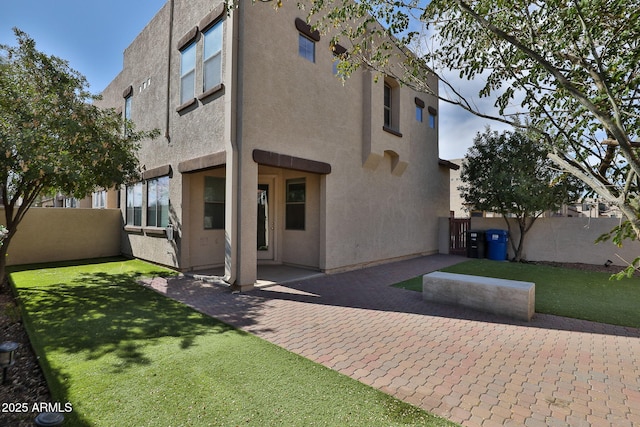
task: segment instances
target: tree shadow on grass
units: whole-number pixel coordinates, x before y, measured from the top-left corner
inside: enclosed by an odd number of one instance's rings
[[[70,367],[60,363],[60,354],[89,361],[104,358],[99,369],[105,369],[117,382],[117,375],[131,369],[157,363],[165,355],[153,351],[164,338],[177,338],[173,352],[177,353],[198,345],[197,336],[228,333],[241,334],[245,333],[226,324],[197,312],[183,304],[160,295],[139,285],[140,274],[131,273],[113,274],[99,272],[81,274],[68,282],[46,285],[14,285],[23,309],[25,325],[37,354],[54,398],[61,402],[66,402],[69,396]],[[82,414],[74,410],[65,416],[72,425],[89,425],[83,418]]]
[[[147,365],[151,362],[143,349],[163,337],[180,337],[180,349],[187,349],[195,344],[195,338],[199,335],[234,331],[241,333],[230,326],[196,312],[188,307],[142,287],[137,282],[139,275],[128,273],[122,274],[92,273],[79,275],[73,282],[38,287],[20,288],[19,295],[33,330],[44,349],[53,349],[67,353],[85,353],[88,360],[94,360],[109,354],[117,356],[118,362],[113,368],[115,373],[137,365]]]

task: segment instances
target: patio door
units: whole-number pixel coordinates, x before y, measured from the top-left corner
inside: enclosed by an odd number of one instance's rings
[[[275,232],[274,197],[273,193],[274,185],[274,178],[259,178],[257,193],[257,260],[274,260],[274,242]]]

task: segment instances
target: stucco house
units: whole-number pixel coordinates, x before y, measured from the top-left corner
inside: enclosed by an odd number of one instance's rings
[[[144,143],[139,153],[144,179],[120,190],[120,204],[126,224],[122,233],[125,253],[185,271],[224,266],[224,280],[242,290],[254,286],[258,263],[287,264],[331,273],[389,261],[438,252],[438,217],[449,216],[449,163],[438,159],[437,97],[414,91],[392,79],[365,69],[357,72],[343,84],[336,76],[336,60],[327,38],[313,31],[303,20],[305,14],[292,4],[275,11],[272,3],[242,2],[228,15],[222,3],[209,0],[169,0],[125,51],[123,69],[104,91],[100,106],[119,109],[141,129],[161,129],[161,137]],[[437,87],[435,76],[430,85]]]

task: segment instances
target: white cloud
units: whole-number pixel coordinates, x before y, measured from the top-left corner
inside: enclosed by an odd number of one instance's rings
[[[464,157],[469,147],[473,144],[473,140],[478,132],[482,132],[488,125],[492,129],[500,132],[512,128],[508,125],[501,122],[480,117],[465,110],[459,106],[440,101],[439,106],[439,157],[446,159],[455,159]],[[475,109],[483,114],[498,116],[498,109],[493,105],[495,101],[492,97],[479,99],[477,95],[480,89],[484,84],[480,79],[472,81],[464,81],[457,79],[455,89],[473,103]],[[440,96],[446,96],[446,92],[441,83]],[[448,79],[454,79],[449,72]]]
[[[513,128],[505,123],[477,116],[455,105],[440,100],[439,105],[439,156],[444,159],[455,159],[464,157],[478,132],[482,132],[488,125],[493,130],[500,132]],[[490,116],[498,116],[498,109],[494,106],[496,94],[486,98],[479,98],[478,94],[486,83],[485,76],[489,71],[477,76],[472,80],[467,80],[459,77],[459,70],[442,69],[435,63],[430,63],[430,67],[450,84],[459,94],[465,98],[475,111]],[[437,33],[433,28],[428,28],[423,24],[413,21],[414,28],[421,34],[415,41],[411,48],[419,57],[439,49],[441,42]],[[457,96],[449,90],[445,84],[440,83],[439,94],[443,98],[455,100]],[[507,113],[514,113],[522,109],[516,107],[509,107]]]

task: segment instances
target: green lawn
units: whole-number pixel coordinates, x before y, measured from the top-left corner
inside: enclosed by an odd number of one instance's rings
[[[32,267],[11,273],[11,279],[21,302],[27,329],[48,381],[55,402],[71,403],[74,412],[66,414],[66,426],[303,426],[307,425],[382,426],[416,425],[437,426],[455,425],[329,369],[202,314],[137,284],[139,277],[170,274],[167,270],[136,260],[106,260],[78,265]]]
[[[610,280],[610,274],[523,263],[501,262],[483,259],[473,259],[441,270],[448,272],[534,282],[536,287],[536,312],[551,314],[623,326],[640,327],[640,277],[620,280]],[[393,285],[399,287],[422,292],[422,276]]]

